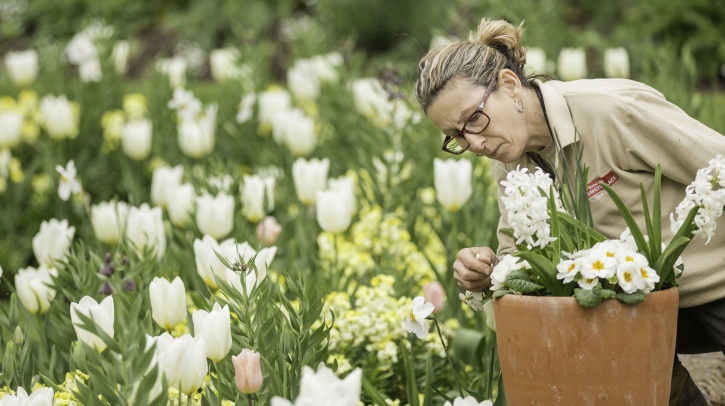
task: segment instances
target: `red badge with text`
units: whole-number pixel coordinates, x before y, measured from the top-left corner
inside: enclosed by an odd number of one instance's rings
[[[604,188],[600,184],[601,181],[611,187],[619,178],[613,171],[611,171],[603,176],[595,179],[588,183],[587,188],[587,194],[589,199],[598,198],[601,194],[605,192]]]

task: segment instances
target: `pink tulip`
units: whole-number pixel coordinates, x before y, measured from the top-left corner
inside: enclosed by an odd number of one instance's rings
[[[281,226],[273,216],[268,216],[257,225],[256,233],[258,240],[268,246],[274,245],[282,230]]]
[[[436,314],[440,313],[443,309],[445,300],[445,292],[441,284],[437,281],[432,281],[423,286],[423,294],[425,302],[430,302],[434,305],[434,309],[433,313]]]
[[[235,370],[235,382],[239,391],[244,394],[251,394],[256,392],[262,387],[263,379],[260,363],[260,353],[247,349],[243,349],[241,353],[237,356],[232,356],[232,360]]]

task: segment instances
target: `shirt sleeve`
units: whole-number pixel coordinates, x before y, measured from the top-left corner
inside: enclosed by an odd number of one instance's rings
[[[492,165],[494,180],[496,182],[497,190],[497,198],[500,216],[497,232],[498,243],[497,254],[499,257],[504,255],[513,253],[515,249],[515,245],[513,239],[501,232],[501,228],[509,228],[506,210],[503,205],[501,197],[504,193],[504,189],[500,182],[506,179],[507,170],[504,164],[503,164],[497,162]]]
[[[718,154],[725,156],[725,137],[687,114],[677,106],[653,92],[641,91],[635,93],[627,108],[625,123],[624,143],[627,153],[627,159],[630,170],[652,172],[658,163],[662,165],[663,176],[685,185],[691,183],[699,169],[707,166],[709,161]]]

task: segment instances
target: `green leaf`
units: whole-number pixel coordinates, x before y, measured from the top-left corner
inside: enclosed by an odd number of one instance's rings
[[[599,296],[603,299],[610,299],[615,297],[616,296],[616,292],[614,290],[601,288],[601,289],[596,290],[596,294]]]
[[[363,373],[362,382],[362,386],[365,393],[372,399],[374,404],[381,405],[386,405],[387,403],[385,400],[385,394],[381,393],[375,386],[371,384],[367,377]]]
[[[652,212],[652,223],[653,229],[649,232],[649,236],[654,248],[653,257],[657,258],[661,252],[661,196],[661,185],[662,169],[660,164],[658,163],[655,170],[654,187],[654,192]]]
[[[516,291],[523,293],[532,293],[545,288],[545,287],[536,283],[532,282],[529,276],[526,272],[520,270],[516,270],[509,273],[506,278],[506,282],[509,288]]]
[[[629,304],[637,304],[642,302],[646,299],[646,295],[643,291],[639,290],[637,292],[631,293],[627,293],[621,292],[616,294],[616,299],[624,303]]]
[[[625,221],[635,241],[639,251],[643,253],[648,259],[650,261],[652,260],[650,253],[649,247],[639,226],[635,220],[629,208],[612,188],[601,182],[600,183],[617,207],[621,215]]]
[[[515,254],[524,260],[528,261],[532,268],[532,271],[539,277],[539,281],[553,296],[569,296],[568,288],[562,285],[556,278],[556,267],[549,259],[537,253],[528,251],[523,251]]]
[[[493,292],[492,297],[493,298],[497,298],[502,297],[507,294],[511,292],[510,291],[509,289],[502,288],[504,289],[499,289]]]
[[[579,304],[585,307],[591,308],[597,306],[602,301],[602,297],[596,292],[596,286],[595,289],[589,290],[578,288],[574,290],[575,294],[573,295]]]

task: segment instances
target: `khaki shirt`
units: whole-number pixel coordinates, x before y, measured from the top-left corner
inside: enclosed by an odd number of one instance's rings
[[[655,166],[661,164],[663,174],[661,196],[663,242],[670,242],[670,214],[685,197],[685,189],[695,178],[696,173],[718,154],[725,156],[725,137],[692,118],[675,105],[667,101],[661,93],[650,87],[633,81],[617,79],[598,79],[567,82],[551,81],[543,83],[537,80],[532,83],[541,90],[550,126],[558,136],[572,171],[575,160],[575,148],[582,147],[582,160],[589,168],[587,183],[592,185],[589,198],[595,229],[609,238],[618,238],[627,227],[614,203],[603,190],[596,190],[597,180],[606,180],[629,207],[642,230],[646,233],[639,184],[644,186],[650,206],[653,194]],[[725,216],[720,217],[713,239],[706,246],[704,237],[696,236],[683,253],[685,269],[680,280],[680,307],[690,307],[710,302],[725,297]],[[537,165],[525,155],[517,161],[509,164],[497,162],[493,165],[494,178],[499,188],[499,197],[504,193],[499,183],[506,178],[506,173],[519,165],[532,171]],[[554,163],[558,182],[562,180],[563,171],[554,141],[537,153],[547,161]],[[499,232],[499,255],[513,252],[514,245],[511,239]],[[499,198],[501,215],[498,229],[508,227],[506,212]]]

